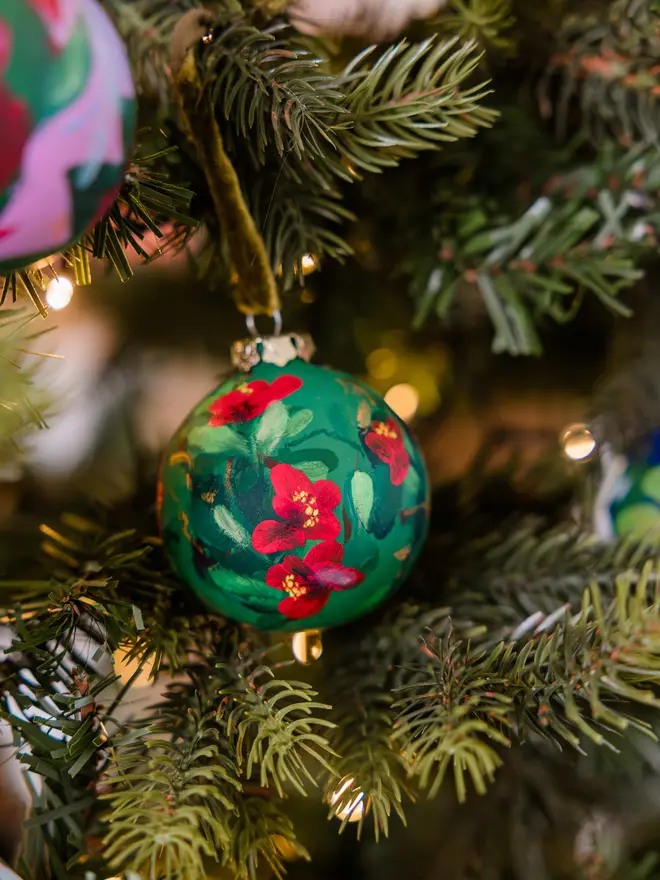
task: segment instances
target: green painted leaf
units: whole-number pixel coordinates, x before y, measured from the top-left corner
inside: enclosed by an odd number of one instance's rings
[[[641,485],[642,490],[645,495],[657,501],[660,501],[660,466],[657,466],[650,469],[644,476]]]
[[[367,530],[369,520],[373,505],[374,495],[373,483],[371,477],[367,474],[360,471],[356,471],[351,480],[351,491],[354,505],[358,516],[363,527]]]
[[[287,428],[289,417],[288,407],[280,401],[274,401],[265,411],[260,420],[255,437],[255,441],[258,451],[263,455],[271,454],[280,441]]]
[[[301,432],[310,424],[313,419],[313,411],[309,409],[302,409],[290,417],[287,427],[285,432],[287,436],[293,436]]]
[[[218,505],[214,510],[214,518],[217,524],[224,534],[228,537],[235,543],[244,548],[249,546],[251,542],[250,535],[247,531],[233,516],[226,507],[222,505]]]
[[[359,427],[365,429],[369,427],[371,423],[372,409],[368,399],[362,399],[358,407],[357,416],[357,420]]]
[[[216,427],[205,425],[191,429],[188,438],[188,442],[190,446],[194,447],[202,452],[231,455],[249,455],[249,444],[247,440],[227,425]]]
[[[622,510],[615,516],[616,533],[621,536],[626,535],[637,538],[644,537],[649,531],[660,532],[660,511],[656,505],[640,503],[632,505]]]
[[[329,469],[325,463],[318,461],[308,461],[306,462],[301,462],[296,464],[296,468],[304,472],[308,476],[310,480],[315,481],[325,479],[328,475]]]

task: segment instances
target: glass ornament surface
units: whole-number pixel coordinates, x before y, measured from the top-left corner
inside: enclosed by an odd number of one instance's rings
[[[416,558],[426,536],[429,507],[429,484],[421,452],[408,430],[380,396],[349,375],[309,364],[298,357],[283,365],[260,362],[247,373],[234,376],[199,403],[169,443],[159,479],[159,510],[164,546],[178,575],[209,607],[229,617],[264,630],[296,631],[336,626],[366,614],[387,599],[404,580]]]

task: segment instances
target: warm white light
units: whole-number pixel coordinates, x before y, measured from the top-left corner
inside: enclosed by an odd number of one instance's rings
[[[307,253],[303,255],[301,259],[301,263],[303,275],[307,275],[312,273],[317,270],[319,266],[317,258],[312,254]]]
[[[560,441],[565,455],[572,460],[577,461],[584,460],[590,457],[596,448],[596,442],[587,425],[583,423],[576,423],[566,428],[562,433]]]
[[[364,793],[355,790],[355,794],[336,815],[341,821],[355,822],[360,820],[364,814]],[[334,806],[347,791],[353,792],[355,781],[351,776],[343,781],[330,797],[330,804]]]
[[[56,311],[66,308],[71,301],[74,291],[74,287],[71,281],[64,276],[60,276],[51,280],[47,286],[45,295],[46,301],[49,307]]]
[[[137,673],[140,666],[140,662],[139,658],[128,660],[127,655],[122,649],[118,649],[113,656],[114,671],[116,675],[120,676],[121,683],[125,684]],[[153,666],[153,662],[148,661],[143,667],[136,679],[132,683],[133,688],[139,687],[152,686],[154,681],[150,676]]]
[[[385,401],[403,421],[410,421],[418,409],[419,401],[419,392],[411,385],[406,383],[403,383],[392,386],[385,395]]]
[[[297,661],[304,665],[308,665],[319,659],[323,652],[323,647],[321,634],[319,630],[309,630],[295,633],[292,638],[292,651],[294,656]]]

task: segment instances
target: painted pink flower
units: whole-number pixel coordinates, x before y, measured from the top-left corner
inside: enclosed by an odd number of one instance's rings
[[[231,423],[248,421],[258,417],[274,402],[278,401],[300,389],[303,383],[299,378],[291,375],[284,375],[269,383],[263,380],[255,380],[251,382],[242,384],[237,388],[215,400],[210,406],[211,418],[209,422],[210,426],[220,426]]]
[[[291,619],[300,619],[312,616],[321,610],[329,600],[332,591],[354,588],[364,580],[364,574],[357,569],[344,567],[342,563],[344,549],[338,542],[330,541],[315,545],[302,559],[295,556],[286,556],[282,563],[271,566],[266,576],[266,584],[288,594],[279,604],[278,609],[282,614]]]
[[[277,464],[271,471],[271,480],[275,493],[272,507],[281,520],[267,520],[257,524],[252,536],[252,545],[257,552],[266,554],[303,546],[307,540],[333,540],[339,535],[341,528],[338,517],[332,512],[341,502],[341,494],[337,485],[328,480],[311,481],[305,473],[285,464]]]
[[[400,485],[404,480],[409,470],[410,460],[405,448],[402,430],[393,419],[389,418],[385,421],[372,421],[371,428],[365,438],[365,443],[369,448],[380,460],[389,465],[391,482],[395,485]]]

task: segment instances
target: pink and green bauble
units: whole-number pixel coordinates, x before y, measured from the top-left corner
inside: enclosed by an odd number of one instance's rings
[[[655,430],[631,455],[615,454],[606,444],[601,454],[602,478],[595,505],[595,529],[599,536],[605,539],[628,537],[635,539],[660,536],[660,430]]]
[[[407,428],[380,396],[351,376],[307,363],[310,347],[303,336],[282,336],[253,340],[236,348],[236,361],[244,371],[223,383],[196,407],[172,439],[165,454],[159,485],[159,509],[164,547],[178,575],[213,610],[260,629],[290,631],[337,626],[371,611],[388,598],[405,579],[426,536],[430,489],[421,453]]]
[[[135,92],[124,46],[106,13],[95,0],[2,0],[0,7],[0,272],[21,267],[66,248],[104,215],[111,206],[121,184],[133,141],[135,125]]]

